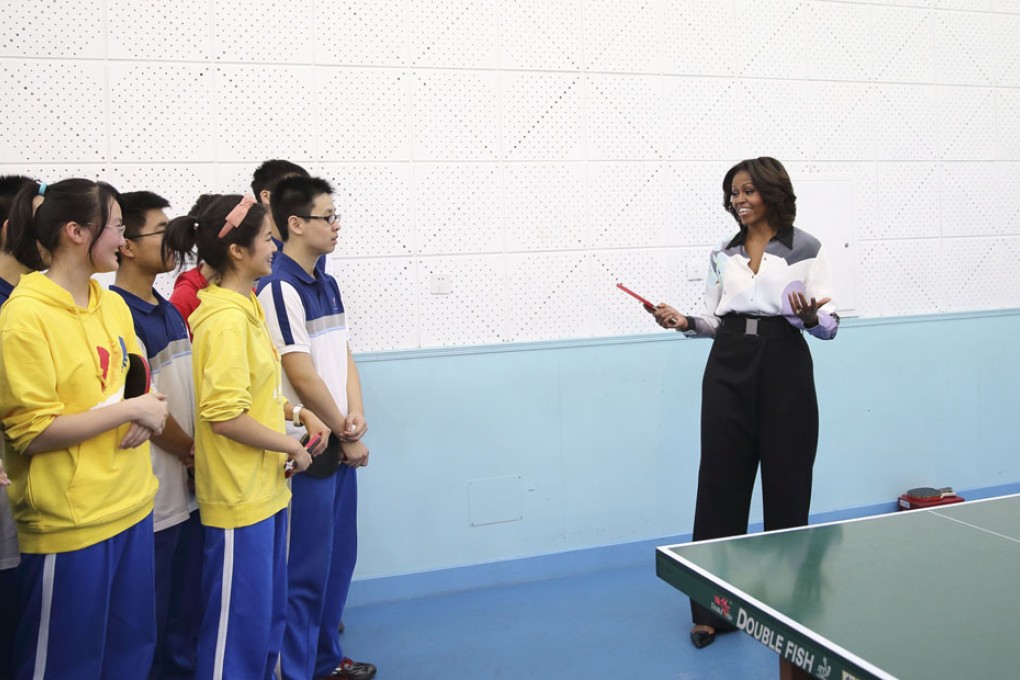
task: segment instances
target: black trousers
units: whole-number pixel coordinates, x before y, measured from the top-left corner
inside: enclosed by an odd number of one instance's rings
[[[752,318],[736,315],[725,317],[712,347],[703,378],[701,430],[701,453],[693,541],[746,534],[753,488],[760,462],[765,531],[805,525],[808,519],[812,484],[812,472],[818,440],[818,413],[811,354],[802,335],[781,317]],[[693,623],[706,624],[724,630],[734,627],[707,609],[691,601]]]

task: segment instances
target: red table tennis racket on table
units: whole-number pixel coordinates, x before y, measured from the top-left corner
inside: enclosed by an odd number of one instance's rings
[[[947,487],[938,489],[931,487],[920,487],[908,490],[904,495],[911,500],[918,500],[929,501],[948,497],[956,495],[951,487]]]
[[[917,487],[909,490],[900,496],[898,500],[899,509],[906,510],[920,509],[949,504],[963,502],[963,498],[957,495],[951,487],[938,488],[930,487]]]
[[[622,291],[630,295],[642,303],[645,308],[649,311],[654,311],[654,305],[646,299],[623,285],[622,283],[617,283],[616,287]]]

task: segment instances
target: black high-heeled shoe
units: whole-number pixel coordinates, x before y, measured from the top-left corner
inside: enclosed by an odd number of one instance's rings
[[[714,631],[698,630],[691,630],[690,637],[691,641],[694,646],[699,649],[709,646],[715,641],[716,634]]]

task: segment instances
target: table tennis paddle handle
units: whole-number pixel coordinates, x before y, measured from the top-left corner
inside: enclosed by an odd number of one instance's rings
[[[650,311],[654,311],[654,305],[649,301],[643,297],[626,287],[621,283],[617,283],[616,287],[622,291],[633,297],[642,303],[646,310]]]

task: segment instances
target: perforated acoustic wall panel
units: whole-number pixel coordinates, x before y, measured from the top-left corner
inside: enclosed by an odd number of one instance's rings
[[[340,245],[328,265],[342,285],[356,350],[385,350],[650,333],[657,329],[639,305],[613,288],[617,281],[686,310],[701,311],[708,250],[736,230],[722,206],[721,176],[740,158],[770,155],[784,160],[814,220],[851,213],[852,224],[826,244],[850,254],[841,307],[865,316],[932,313],[1020,306],[1020,286],[1011,266],[1020,254],[1020,215],[1010,198],[1020,180],[1020,7],[1019,0],[717,0],[348,0],[341,2],[258,0],[184,0],[163,4],[131,0],[9,2],[0,18],[0,173],[22,172],[51,181],[74,175],[106,180],[123,190],[151,189],[168,197],[173,213],[185,213],[201,192],[248,192],[253,169],[266,158],[287,158],[332,181],[343,222]],[[838,185],[853,189],[821,206],[811,191]],[[829,225],[800,223],[809,232]]]

